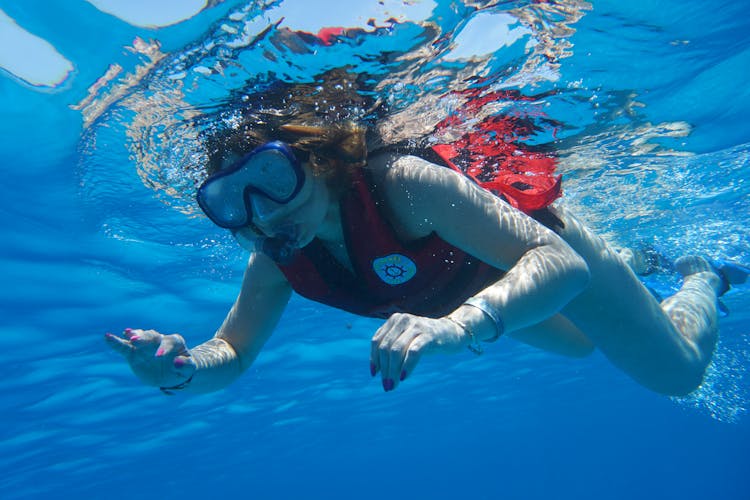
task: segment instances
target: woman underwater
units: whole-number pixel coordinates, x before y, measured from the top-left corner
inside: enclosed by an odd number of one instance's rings
[[[421,157],[390,150],[368,150],[365,129],[357,124],[314,120],[292,113],[248,122],[233,132],[206,139],[211,174],[198,190],[198,202],[205,214],[218,226],[230,230],[240,244],[251,252],[239,295],[214,337],[190,350],[180,334],[164,335],[152,330],[126,329],[122,336],[106,334],[109,345],[125,357],[137,377],[167,392],[182,391],[201,393],[225,388],[251,365],[271,335],[294,290],[308,298],[359,314],[387,319],[371,338],[370,366],[373,377],[379,373],[386,392],[412,377],[421,355],[459,352],[468,347],[479,354],[482,344],[506,335],[542,349],[580,358],[599,348],[610,361],[646,387],[663,394],[685,395],[700,386],[717,341],[717,299],[728,287],[726,276],[702,257],[683,257],[675,263],[684,280],[680,290],[660,304],[635,275],[647,266],[639,253],[617,251],[561,207],[549,206],[528,215],[456,171]]]

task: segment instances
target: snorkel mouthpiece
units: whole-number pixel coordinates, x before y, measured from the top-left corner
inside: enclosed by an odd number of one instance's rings
[[[278,264],[283,265],[288,265],[293,261],[299,249],[299,228],[292,224],[283,226],[269,235],[264,233],[257,226],[252,230],[233,230],[232,233],[237,242],[244,248],[251,252],[257,252],[265,255]]]
[[[263,253],[279,264],[284,265],[290,264],[294,258],[298,250],[298,244],[299,236],[298,227],[292,224],[288,224],[277,229],[272,236],[261,236],[256,243],[256,248]]]
[[[261,252],[269,257],[278,264],[285,265],[290,264],[294,258],[297,250],[294,240],[285,236],[280,237],[266,237],[260,238],[256,245]]]

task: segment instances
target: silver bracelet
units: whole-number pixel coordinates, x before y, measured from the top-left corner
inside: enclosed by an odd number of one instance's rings
[[[466,305],[474,307],[478,309],[490,319],[495,327],[497,333],[492,337],[484,342],[494,342],[503,334],[505,329],[504,324],[500,316],[496,310],[486,299],[479,297],[471,297],[464,302],[464,305]]]
[[[458,326],[466,332],[470,338],[471,342],[467,347],[471,352],[477,355],[481,355],[483,351],[482,347],[471,329],[461,322],[450,317],[450,316],[444,317]]]

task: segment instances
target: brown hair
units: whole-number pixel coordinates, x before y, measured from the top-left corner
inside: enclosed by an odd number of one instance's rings
[[[366,164],[367,150],[364,128],[350,122],[342,125],[317,126],[293,123],[287,123],[270,130],[264,130],[257,127],[246,128],[212,136],[206,142],[208,157],[207,174],[211,174],[227,167],[229,163],[248,153],[260,145],[273,140],[280,140],[289,144],[301,160],[308,161],[314,174],[321,176],[338,192],[348,186],[353,169],[360,168]]]
[[[367,158],[367,128],[358,121],[368,100],[357,93],[354,76],[342,69],[328,71],[312,84],[278,84],[260,94],[256,94],[254,103],[243,103],[242,108],[233,112],[232,127],[217,127],[213,125],[204,132],[204,145],[208,158],[206,170],[209,175],[223,168],[260,145],[273,140],[280,140],[290,145],[302,160],[309,161],[314,174],[322,176],[335,191],[339,192],[349,186],[352,171],[365,165]]]

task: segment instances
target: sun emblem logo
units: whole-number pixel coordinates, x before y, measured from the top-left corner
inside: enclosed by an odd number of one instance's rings
[[[377,276],[384,282],[390,285],[400,285],[410,280],[415,276],[417,269],[416,265],[412,260],[405,256],[400,254],[391,254],[373,260],[373,269]]]

